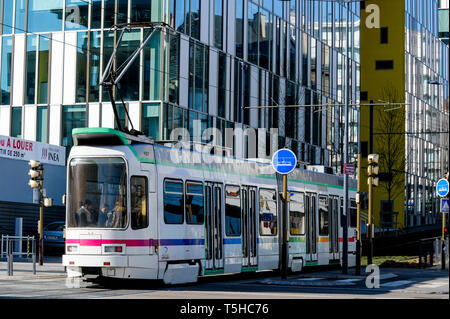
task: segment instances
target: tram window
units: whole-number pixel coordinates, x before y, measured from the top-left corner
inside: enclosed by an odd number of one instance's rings
[[[204,219],[203,200],[203,186],[201,183],[197,183],[187,182],[186,185],[186,195],[185,204],[186,216],[186,220],[188,224],[203,224]]]
[[[139,229],[148,227],[149,220],[148,211],[148,199],[147,201],[148,188],[147,177],[133,176],[131,179],[130,189],[131,191],[131,225],[132,229]]]
[[[289,205],[290,205],[289,209],[290,213],[289,220],[290,218],[290,235],[305,235],[305,208],[304,199],[305,195],[302,193],[298,193],[294,192],[290,199]]]
[[[240,236],[241,232],[241,209],[240,190],[240,186],[233,186],[227,185],[225,188],[226,195],[225,202],[225,230],[227,236]]]
[[[329,234],[329,230],[328,209],[328,198],[325,196],[320,196],[319,199],[319,236],[328,236]]]
[[[184,206],[183,182],[181,181],[166,180],[164,187],[164,220],[166,224],[183,224]]]
[[[349,227],[357,228],[357,208],[356,201],[355,199],[351,199],[350,212],[350,223]]]
[[[259,193],[260,207],[260,236],[275,236],[277,233],[277,211],[276,190],[260,189]]]
[[[127,224],[127,181],[126,166],[124,160],[119,158],[76,158],[71,160],[69,167],[69,171],[68,208],[67,223],[69,228],[74,227],[107,228],[125,228]]]

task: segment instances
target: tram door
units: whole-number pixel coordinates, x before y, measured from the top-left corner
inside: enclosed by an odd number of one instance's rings
[[[305,199],[305,207],[307,219],[306,223],[307,227],[306,232],[306,249],[307,257],[310,261],[314,261],[318,259],[317,256],[317,245],[316,222],[316,215],[317,199],[315,194],[311,193],[307,193]]]
[[[257,201],[256,192],[256,187],[246,186],[242,186],[242,227],[243,231],[242,242],[242,251],[243,257],[242,266],[244,267],[257,266],[257,221],[256,205]]]
[[[222,195],[223,193],[221,184],[213,183],[207,183],[205,189],[205,220],[205,233],[206,269],[210,270],[223,268],[223,246],[222,207]]]
[[[330,259],[336,260],[340,258],[339,255],[339,220],[338,218],[339,214],[338,197],[334,197],[330,196],[329,199],[329,219],[330,217],[329,226],[330,231],[329,233],[330,239],[329,237],[330,247]]]

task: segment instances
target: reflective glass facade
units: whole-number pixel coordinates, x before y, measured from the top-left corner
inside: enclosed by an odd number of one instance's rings
[[[173,128],[182,127],[189,129],[189,138],[205,143],[209,141],[201,135],[204,128],[217,128],[224,134],[214,143],[231,149],[234,156],[267,157],[276,148],[285,146],[294,150],[299,160],[307,164],[331,167],[335,173],[342,173],[344,107],[336,105],[344,103],[346,83],[345,72],[348,65],[350,72],[349,101],[354,104],[359,102],[359,46],[360,10],[359,3],[344,4],[334,1],[292,0],[288,1],[270,0],[44,0],[12,1],[0,0],[2,13],[0,85],[2,89],[0,108],[34,105],[47,106],[46,111],[37,108],[34,121],[48,125],[49,132],[44,132],[41,124],[32,126],[37,132],[26,136],[48,136],[49,143],[71,146],[69,129],[77,125],[114,127],[108,93],[99,87],[99,82],[119,35],[109,28],[116,23],[147,21],[164,21],[174,29],[156,32],[122,80],[114,96],[119,101],[119,92],[128,104],[128,110],[132,117],[141,119],[133,125],[158,139],[169,139]],[[123,36],[113,68],[118,67],[148,35],[148,28],[136,28]],[[354,161],[356,150],[358,114],[355,108],[350,111],[350,162]],[[262,129],[255,134],[256,142],[246,135],[226,136],[227,129]],[[250,106],[269,106],[273,108],[246,109]],[[23,58],[25,62],[23,66],[13,60]],[[286,105],[303,105],[295,108],[282,108]],[[73,113],[72,108],[85,110]],[[71,120],[75,113],[77,120]]]
[[[435,184],[449,169],[448,149],[449,145],[449,124],[448,120],[449,104],[449,60],[448,45],[439,40],[438,29],[438,14],[439,0],[426,1],[406,0],[406,55],[406,96],[407,108],[406,131],[411,133],[406,136],[406,148],[408,153],[406,169],[407,175],[406,197],[408,202],[409,220],[410,225],[422,224],[440,218],[439,207],[439,202],[435,194]]]

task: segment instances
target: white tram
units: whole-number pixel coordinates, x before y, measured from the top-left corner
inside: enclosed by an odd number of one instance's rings
[[[195,282],[199,276],[280,269],[282,225],[282,206],[276,176],[269,164],[228,158],[202,153],[187,151],[155,144],[152,140],[105,128],[82,128],[73,130],[74,145],[68,160],[67,186],[66,245],[63,259],[69,278],[93,274],[105,277],[142,279],[161,279],[168,284]],[[338,264],[342,261],[342,235],[341,218],[343,211],[343,177],[296,169],[289,175],[288,188],[290,193],[288,234],[289,258],[288,267],[293,271],[301,271],[304,266]],[[356,225],[355,180],[349,180],[350,212],[348,238],[348,266],[355,266],[355,229]]]

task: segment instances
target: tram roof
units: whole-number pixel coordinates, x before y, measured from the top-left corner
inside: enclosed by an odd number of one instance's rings
[[[89,145],[87,146],[106,145],[110,146],[117,145],[144,144],[154,144],[154,140],[148,137],[144,136],[136,136],[119,131],[114,129],[108,128],[76,128],[72,130],[72,135],[74,142],[75,146]]]

